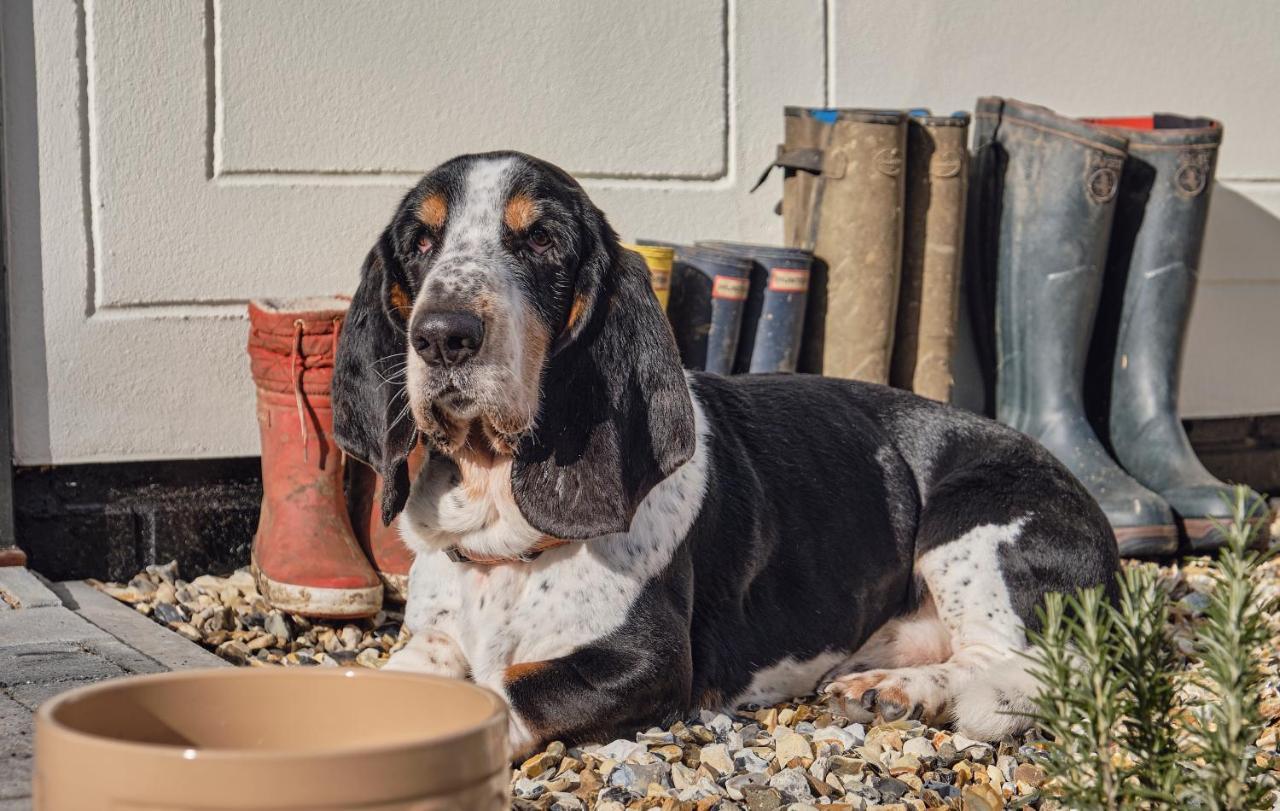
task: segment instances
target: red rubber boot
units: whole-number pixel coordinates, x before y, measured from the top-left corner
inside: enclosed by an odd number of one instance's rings
[[[343,457],[332,438],[333,418],[330,395],[338,336],[345,313],[346,300],[324,299],[294,302],[258,301],[249,303],[250,333],[248,350],[257,391],[257,411],[261,434],[263,481],[263,502],[252,554],[253,570],[261,595],[277,609],[311,617],[346,618],[373,616],[381,606],[383,587],[356,540],[347,512],[343,488]]]
[[[386,598],[400,602],[407,601],[409,571],[414,560],[414,554],[404,543],[400,535],[397,520],[384,527],[381,518],[381,494],[382,480],[371,468],[359,463],[352,465],[349,498],[351,521],[360,544],[382,581]],[[414,478],[424,462],[425,451],[420,443],[408,456],[410,479]]]

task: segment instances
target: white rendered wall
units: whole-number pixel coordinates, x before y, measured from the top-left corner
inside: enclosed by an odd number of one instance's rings
[[[783,104],[969,108],[980,94],[1010,95],[1083,115],[1173,111],[1222,117],[1227,131],[1182,388],[1186,413],[1193,416],[1280,412],[1280,365],[1274,360],[1275,314],[1280,312],[1280,104],[1280,5],[1267,2],[844,2],[840,0],[629,0],[334,3],[262,0],[7,0],[3,3],[6,161],[17,453],[19,464],[251,454],[258,448],[244,343],[243,301],[255,296],[303,296],[352,291],[361,259],[402,193],[422,171],[459,152],[508,147],[536,152],[577,174],[625,237],[778,239],[780,179],[746,193],[780,137]]]

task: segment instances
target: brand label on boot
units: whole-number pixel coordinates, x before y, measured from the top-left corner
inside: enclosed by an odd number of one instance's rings
[[[749,288],[749,279],[723,275],[718,275],[714,278],[712,293],[713,298],[737,301],[745,300],[748,296]]]
[[[809,282],[809,270],[800,268],[772,268],[770,271],[768,289],[772,291],[787,293],[807,293]]]
[[[1175,177],[1176,188],[1181,195],[1188,197],[1194,197],[1205,189],[1210,172],[1211,160],[1211,153],[1206,150],[1188,150],[1179,156],[1178,167]]]
[[[1104,204],[1110,202],[1116,195],[1118,188],[1124,159],[1116,156],[1112,156],[1099,153],[1091,153],[1086,169],[1086,191],[1091,200],[1097,204]]]
[[[931,162],[931,174],[936,177],[943,178],[951,178],[960,174],[964,161],[962,153],[957,150],[946,150],[937,153]]]
[[[664,292],[670,290],[671,270],[658,270],[650,269],[651,287],[656,292]]]
[[[896,148],[884,148],[874,154],[873,159],[873,163],[877,170],[886,175],[892,177],[896,176],[900,173],[903,161],[901,151]]]

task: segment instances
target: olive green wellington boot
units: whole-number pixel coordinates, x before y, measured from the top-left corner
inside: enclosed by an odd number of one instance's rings
[[[1087,356],[1099,300],[1116,199],[1128,140],[1119,132],[1055,114],[1046,108],[998,98],[980,98],[974,117],[975,138],[967,255],[970,290],[978,294],[974,315],[976,332],[995,317],[991,355],[983,359],[987,371],[995,371],[995,411],[998,419],[1042,442],[1087,488],[1108,515],[1122,555],[1152,555],[1176,552],[1179,538],[1171,509],[1162,498],[1127,475],[1111,458],[1086,418],[1083,391]]]
[[[1194,295],[1217,152],[1224,131],[1216,120],[1163,114],[1148,117],[1092,120],[1121,134],[1129,140],[1129,156],[1122,175],[1110,245],[1102,304],[1090,354],[1088,399],[1095,426],[1127,473],[1162,496],[1172,506],[1193,551],[1216,549],[1224,540],[1218,527],[1230,516],[1224,495],[1231,487],[1210,474],[1192,450],[1178,414],[1178,388],[1181,356]],[[1250,492],[1252,513],[1265,532],[1267,508],[1259,494]]]
[[[798,370],[883,384],[888,382],[899,286],[903,212],[906,113],[895,111],[787,107],[785,111],[785,143],[779,147],[776,164],[785,170],[783,208],[785,244],[814,253]]]
[[[949,402],[953,385],[952,358],[955,347],[967,181],[969,115],[933,116],[912,111],[908,124],[904,235],[903,239],[901,283],[889,383],[937,401]]]

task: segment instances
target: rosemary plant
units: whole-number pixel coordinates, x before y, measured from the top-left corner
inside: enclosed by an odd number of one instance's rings
[[[1248,511],[1247,489],[1237,487],[1231,500],[1231,520],[1220,528],[1226,541],[1212,570],[1213,588],[1204,616],[1194,627],[1194,654],[1189,662],[1178,651],[1171,636],[1169,596],[1150,565],[1130,567],[1120,576],[1118,601],[1108,601],[1101,588],[1047,597],[1039,632],[1029,632],[1031,671],[1041,686],[1032,716],[1047,735],[1045,766],[1051,778],[1046,791],[1062,806],[1075,809],[1135,809],[1189,807],[1226,811],[1266,807],[1275,788],[1253,746],[1265,724],[1260,709],[1261,672],[1255,652],[1270,640],[1265,615],[1276,609],[1259,590],[1255,571],[1271,553],[1252,549],[1261,517]],[[1193,686],[1209,699],[1193,706],[1183,698]]]

